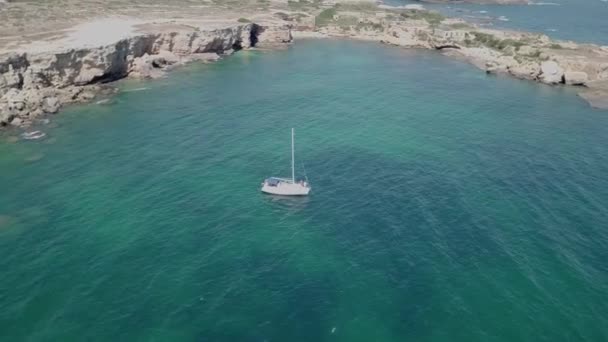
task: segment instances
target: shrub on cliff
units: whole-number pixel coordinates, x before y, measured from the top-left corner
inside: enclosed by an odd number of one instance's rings
[[[517,51],[521,46],[525,45],[524,42],[512,39],[500,39],[495,37],[494,35],[480,32],[474,32],[473,34],[475,38],[475,43],[497,50],[504,50],[509,47],[513,47]],[[469,43],[466,40],[465,43]]]
[[[444,16],[436,12],[425,10],[406,10],[408,11],[400,12],[400,16],[405,19],[420,20],[426,20],[429,24],[434,26],[440,24],[445,18]]]
[[[296,0],[288,0],[288,7],[293,10],[307,10],[311,8],[318,8],[319,2],[320,1],[316,1]]]
[[[325,26],[332,22],[336,13],[336,9],[333,7],[324,10],[315,17],[315,25],[318,26]]]
[[[358,24],[358,18],[354,16],[348,15],[340,15],[337,20],[337,24],[342,28],[349,28]]]
[[[358,23],[356,27],[357,30],[378,31],[382,31],[384,30],[384,26],[382,24],[370,22],[366,22],[362,23]]]
[[[345,3],[340,3],[336,4],[336,8],[337,7],[341,10],[345,11],[368,12],[376,12],[374,11],[378,10],[378,6],[373,2],[370,2],[363,1],[359,2]]]

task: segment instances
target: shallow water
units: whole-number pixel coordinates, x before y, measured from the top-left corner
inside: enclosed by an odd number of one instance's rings
[[[56,117],[48,140],[0,145],[0,215],[5,218],[0,228],[0,340],[7,341],[524,341],[602,341],[608,339],[608,179],[608,114],[590,107],[568,89],[485,75],[472,67],[431,52],[398,49],[370,43],[343,41],[301,41],[285,52],[243,52],[213,65],[194,65],[175,71],[166,80],[123,83],[125,91],[106,104],[75,107]],[[298,174],[307,174],[314,189],[308,198],[275,198],[259,193],[259,183],[267,176],[289,174],[290,127],[296,127]]]
[[[469,21],[478,23],[486,27],[495,28],[517,29],[532,32],[542,33],[554,38],[564,40],[571,40],[583,43],[593,43],[603,45],[608,45],[608,1],[600,0],[551,0],[547,1],[533,1],[532,5],[488,5],[466,4],[423,4],[427,8],[437,10],[449,16],[461,17]],[[391,5],[420,4],[420,2],[412,0],[385,0],[384,3]]]

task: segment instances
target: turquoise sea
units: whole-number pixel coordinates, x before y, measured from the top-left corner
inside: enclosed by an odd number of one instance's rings
[[[373,43],[301,40],[286,51],[245,51],[214,64],[186,66],[157,81],[120,83],[124,91],[106,103],[69,108],[41,128],[49,135],[46,140],[0,144],[0,341],[552,341],[608,341],[608,112],[592,109],[570,89],[487,75],[469,65],[428,51],[405,50]],[[308,198],[276,198],[259,193],[259,184],[267,176],[289,175],[290,128],[295,126],[298,173],[308,175],[314,191]]]
[[[535,0],[529,5],[485,5],[456,3],[444,4],[433,4],[423,3],[424,7],[438,11],[450,17],[461,17],[468,21],[477,23],[484,27],[503,29],[511,29],[542,33],[556,39],[571,40],[578,42],[593,43],[601,45],[608,45],[608,0]],[[400,6],[410,4],[422,4],[415,0],[384,0],[383,2],[390,5]]]

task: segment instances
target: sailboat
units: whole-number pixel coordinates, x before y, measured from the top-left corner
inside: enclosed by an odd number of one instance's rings
[[[262,184],[261,191],[268,194],[288,196],[305,196],[309,194],[311,188],[307,181],[302,180],[296,183],[295,174],[295,164],[294,141],[295,143],[294,134],[294,130],[292,127],[291,134],[291,167],[292,175],[291,179],[275,177],[266,178]]]

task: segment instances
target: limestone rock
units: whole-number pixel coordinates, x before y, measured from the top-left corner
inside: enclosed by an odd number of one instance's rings
[[[539,50],[530,46],[526,45],[522,46],[516,52],[520,55],[528,56],[535,55]]]
[[[588,82],[589,78],[587,73],[586,72],[574,71],[564,72],[564,80],[566,84],[571,85],[584,85]]]
[[[137,78],[158,78],[165,74],[161,70],[181,62],[181,58],[169,51],[161,50],[157,55],[150,55],[146,53],[140,57],[134,58],[129,69],[129,76]]]
[[[10,121],[10,124],[14,126],[21,126],[23,122],[23,120],[18,117],[16,117]]]
[[[5,88],[20,88],[23,83],[23,76],[18,72],[13,69],[12,65],[8,65],[8,71],[3,74],[0,78],[0,86],[4,87]]]
[[[90,91],[84,91],[79,94],[78,98],[80,101],[87,102],[94,99],[96,95],[95,94],[94,92]]]
[[[73,82],[77,85],[85,85],[91,83],[95,78],[102,77],[104,74],[104,70],[99,68],[94,68],[83,66],[83,67],[75,78]]]
[[[277,26],[260,26],[254,24],[250,30],[253,30],[252,34],[255,38],[256,41],[254,45],[259,46],[266,46],[276,44],[280,44],[289,43],[293,41],[293,37],[291,32],[291,28],[289,25]]]
[[[29,117],[35,118],[43,116],[46,113],[40,108],[36,108],[36,109],[29,113]]]
[[[591,105],[593,107],[601,109],[608,109],[608,91],[604,90],[592,90],[590,91],[586,91],[579,94],[582,98],[588,101]]]
[[[205,30],[184,25],[174,32],[154,33],[142,34],[103,46],[57,51],[5,54],[0,56],[0,125],[7,125],[17,117],[24,124],[31,122],[31,118],[48,113],[56,113],[64,103],[92,100],[98,92],[112,92],[106,88],[94,88],[89,85],[105,83],[130,75],[137,77],[160,77],[166,68],[192,60],[216,60],[220,54],[254,46],[260,44],[286,43],[292,40],[290,25],[261,26],[249,23],[221,29]]]
[[[508,73],[509,69],[518,65],[518,63],[513,57],[509,56],[503,56],[497,58],[494,60],[486,62],[486,71],[490,73]]]
[[[508,68],[508,72],[512,75],[518,78],[532,80],[536,79],[540,72],[540,64],[532,62],[527,62],[513,66]]]
[[[140,57],[136,58],[132,61],[131,66],[129,72],[129,76],[137,78],[146,78],[151,77],[152,72],[153,68],[152,64],[152,60],[147,53]]]
[[[60,103],[59,99],[56,97],[48,97],[43,100],[42,109],[44,112],[49,113],[56,113],[59,109],[61,104]]]
[[[541,63],[541,72],[539,76],[539,80],[544,83],[551,84],[557,84],[562,82],[564,73],[558,64],[554,61],[545,61]]]
[[[192,43],[193,39],[197,37],[198,33],[195,32],[183,33],[180,32],[173,37],[172,42],[172,49],[165,51],[170,51],[179,54],[187,54],[191,53]]]
[[[161,51],[157,54],[152,56],[152,63],[154,67],[162,67],[175,64],[180,62],[180,58],[173,53],[174,52],[166,51]]]
[[[9,106],[13,108],[14,110],[19,111],[23,111],[25,108],[25,103],[23,99],[21,98],[15,98],[13,99],[9,99]]]
[[[11,114],[9,112],[7,104],[5,103],[0,102],[0,126],[4,126],[7,125],[12,118]]]

